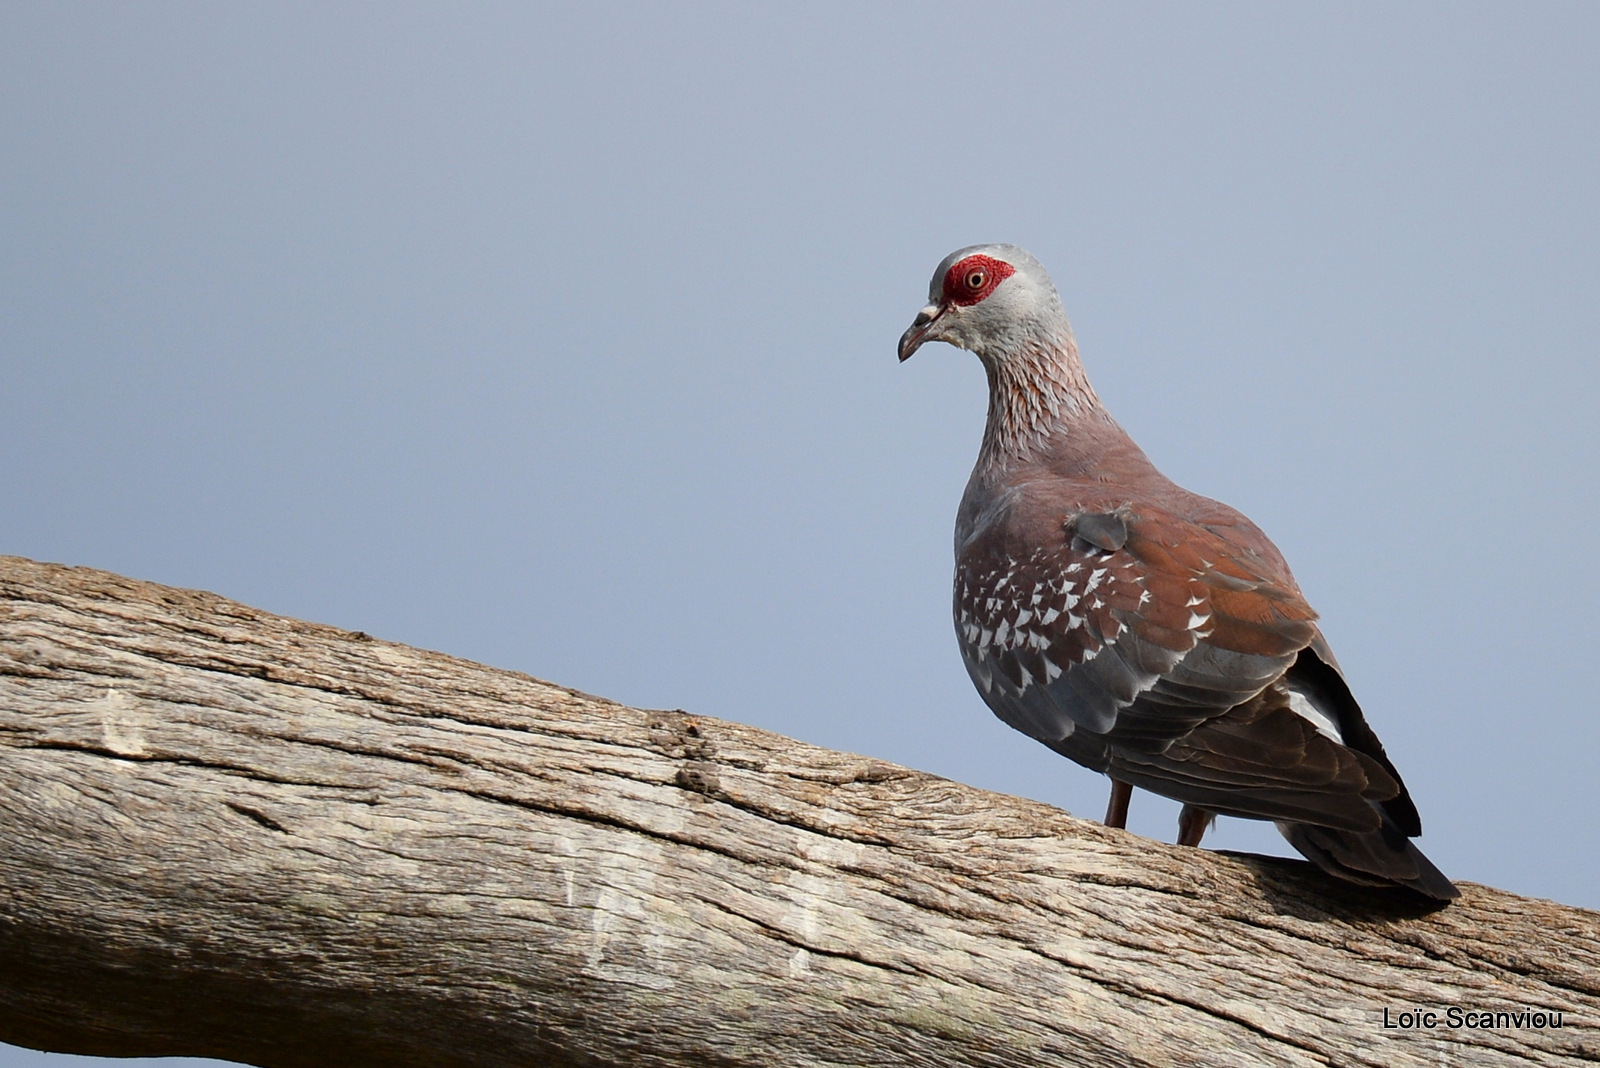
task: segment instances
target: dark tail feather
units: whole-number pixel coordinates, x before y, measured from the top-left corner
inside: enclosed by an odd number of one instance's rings
[[[1325,871],[1346,881],[1369,886],[1401,885],[1436,900],[1451,900],[1459,897],[1459,890],[1421,852],[1385,813],[1383,828],[1370,832],[1355,832],[1302,823],[1278,823],[1277,827],[1292,846]]]

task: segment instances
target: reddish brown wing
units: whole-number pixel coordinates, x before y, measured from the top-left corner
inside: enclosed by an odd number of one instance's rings
[[[1335,742],[1290,708],[1288,687],[1277,681],[1255,697],[1203,723],[1159,752],[1112,746],[1108,769],[1116,778],[1184,802],[1231,815],[1310,823],[1357,832],[1377,832],[1384,820],[1372,802],[1387,802],[1401,794],[1404,787],[1375,759]]]
[[[1158,750],[1205,721],[1251,698],[1282,674],[1314,634],[1314,615],[1276,563],[1234,539],[1156,508],[1135,506],[1066,517],[1055,539],[1013,537],[1003,523],[977,534],[958,558],[954,608],[964,659],[985,700],[1006,722],[1094,767],[1103,763],[1059,744],[1080,728],[1125,744]],[[1030,542],[1035,546],[1024,554],[1012,547]]]

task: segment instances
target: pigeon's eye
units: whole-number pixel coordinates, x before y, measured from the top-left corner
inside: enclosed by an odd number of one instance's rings
[[[1015,272],[1015,268],[1007,262],[982,254],[976,254],[965,258],[950,267],[944,277],[943,288],[944,303],[960,306],[972,306],[984,300],[1007,278]]]

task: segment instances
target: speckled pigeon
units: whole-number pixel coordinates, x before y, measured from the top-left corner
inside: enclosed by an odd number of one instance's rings
[[[1216,814],[1273,820],[1291,845],[1341,880],[1372,886],[1402,886],[1440,901],[1458,897],[1457,889],[1412,843],[1421,821],[1403,782],[1365,719],[1280,552],[1252,522],[1230,507],[1188,491],[1164,477],[1108,413],[1087,380],[1060,298],[1039,261],[1018,246],[986,245],[961,249],[944,259],[933,276],[928,302],[898,343],[902,362],[927,341],[944,341],[977,354],[987,372],[990,395],[986,430],[957,518],[954,617],[964,664],[986,703],[1002,720],[1084,766],[1109,774],[1113,784],[1107,824],[1122,827],[1133,785],[1182,801],[1179,842],[1196,846]]]

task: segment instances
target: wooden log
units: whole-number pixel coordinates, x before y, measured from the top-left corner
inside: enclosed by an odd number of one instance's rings
[[[1300,862],[1177,848],[1073,818],[1051,807],[681,711],[637,710],[508,672],[107,573],[0,557],[0,1039],[48,1050],[109,1055],[197,1054],[267,1066],[892,1066],[1577,1064],[1600,1059],[1600,914],[1463,883],[1461,901],[1432,912],[1406,894],[1342,887]],[[1523,1014],[1470,1027],[1465,1012]]]

